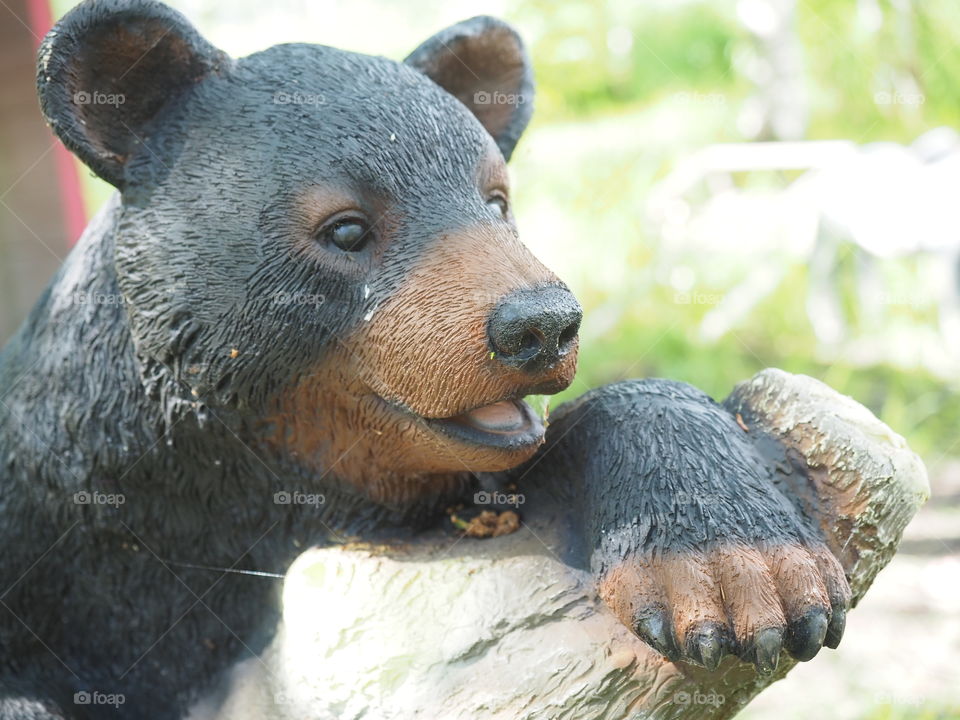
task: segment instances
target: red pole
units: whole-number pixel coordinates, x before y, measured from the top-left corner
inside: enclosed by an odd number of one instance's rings
[[[73,157],[60,141],[56,139],[56,145],[53,151],[54,155],[59,187],[59,197],[67,236],[68,246],[73,246],[82,233],[87,222],[77,164]],[[38,48],[41,40],[53,25],[52,11],[48,0],[27,0],[28,22]]]

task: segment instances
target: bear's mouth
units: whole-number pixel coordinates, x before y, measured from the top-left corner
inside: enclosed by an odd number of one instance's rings
[[[506,399],[491,404],[480,406],[466,412],[447,418],[422,418],[430,427],[445,435],[460,441],[475,445],[481,445],[513,450],[538,444],[542,441],[544,434],[544,425],[532,408],[521,399]]]

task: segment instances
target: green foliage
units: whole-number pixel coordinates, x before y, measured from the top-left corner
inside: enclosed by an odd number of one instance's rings
[[[640,102],[671,89],[678,91],[702,90],[736,83],[731,60],[732,48],[744,34],[726,6],[683,3],[658,4],[612,1],[576,0],[560,3],[543,0],[520,0],[515,11],[516,20],[526,27],[539,28],[531,42],[540,90],[538,101],[543,119],[551,120],[584,115],[602,110],[616,112],[625,105]]]
[[[939,125],[960,126],[960,106],[955,79],[960,63],[957,41],[960,37],[960,5],[949,0],[927,0],[904,3],[878,0],[879,15],[868,10],[869,3],[857,4],[823,0],[801,3],[798,15],[798,28],[807,50],[806,57],[816,93],[817,104],[812,131],[815,136],[850,137],[859,141],[883,139],[908,141],[924,130]],[[875,100],[878,93],[902,94],[902,101],[878,105]]]
[[[905,707],[886,704],[876,707],[862,716],[862,720],[957,720],[960,716],[960,706],[944,707]]]

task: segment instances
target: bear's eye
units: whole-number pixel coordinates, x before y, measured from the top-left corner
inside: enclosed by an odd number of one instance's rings
[[[507,219],[509,206],[506,197],[498,192],[489,197],[486,201],[487,206],[499,217],[503,219]]]
[[[326,227],[321,233],[324,240],[342,250],[348,252],[355,252],[361,250],[368,242],[372,233],[366,222],[358,218],[343,218]]]

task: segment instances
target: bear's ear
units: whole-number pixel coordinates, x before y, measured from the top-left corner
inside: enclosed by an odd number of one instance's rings
[[[457,98],[470,109],[495,140],[505,158],[509,159],[532,114],[534,90],[532,67],[521,39],[511,26],[492,17],[480,16],[458,23],[439,32],[424,42],[406,58],[405,63],[420,71]]]
[[[229,59],[201,37],[182,15],[161,3],[150,0],[86,0],[64,16],[45,37],[38,54],[38,91],[42,113],[57,137],[99,176],[122,190],[126,163],[143,139],[145,127],[168,103],[173,102],[193,85]]]

